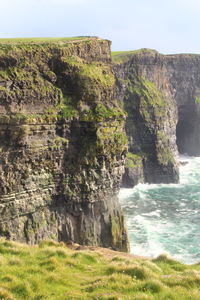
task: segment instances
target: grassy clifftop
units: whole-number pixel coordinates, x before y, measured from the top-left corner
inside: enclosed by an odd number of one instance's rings
[[[8,40],[0,44],[0,114],[1,158],[9,156],[8,160],[1,165],[0,184],[1,203],[3,213],[0,226],[0,236],[8,236],[12,239],[24,242],[38,243],[40,239],[70,240],[82,244],[98,245],[126,251],[128,246],[125,229],[123,215],[116,196],[119,187],[127,144],[124,128],[124,122],[125,114],[119,106],[115,94],[115,79],[112,69],[110,51],[110,42],[102,39],[86,37],[78,39],[32,39]],[[3,199],[9,197],[15,194],[10,202]],[[34,195],[28,192],[33,190],[34,185]],[[9,224],[15,221],[15,225]]]
[[[22,44],[29,43],[27,44],[34,43],[32,44],[50,43],[54,43],[65,42],[63,43],[70,42],[84,40],[91,40],[98,39],[98,37],[83,36],[80,36],[76,37],[49,37],[45,38],[41,37],[31,38],[0,38],[0,44]]]
[[[143,54],[147,53],[148,54],[153,54],[158,53],[157,51],[153,49],[143,48],[141,49],[129,51],[116,51],[111,53],[113,62],[116,64],[119,64],[124,63],[130,59],[132,55]]]
[[[14,300],[15,299],[27,299],[31,300],[48,299],[113,299],[162,300],[179,300],[200,299],[199,282],[200,284],[200,265],[187,266],[171,259],[163,255],[152,261],[113,251],[101,248],[89,248],[85,250],[74,250],[67,247],[62,243],[50,242],[43,242],[38,246],[31,246],[20,244],[0,239],[0,299]]]

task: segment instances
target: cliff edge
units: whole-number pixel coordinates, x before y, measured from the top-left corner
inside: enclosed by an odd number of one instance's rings
[[[124,114],[115,99],[115,80],[111,67],[110,42],[97,38],[80,38],[70,40],[66,39],[51,41],[14,40],[8,41],[0,40],[0,191],[0,235],[12,240],[16,240],[33,244],[49,238],[60,241],[71,241],[82,244],[109,247],[123,251],[127,251],[128,245],[123,215],[117,198],[121,177],[124,170],[124,160],[127,149],[124,128]]]
[[[177,107],[168,85],[169,74],[165,67],[167,64],[164,57],[153,50],[146,49],[142,49],[138,51],[113,53],[113,59],[115,63],[114,68],[117,80],[117,94],[127,112],[126,131],[129,141],[129,152],[127,157],[125,174],[123,178],[123,185],[129,187],[133,186],[139,182],[158,183],[165,183],[178,182],[179,176],[177,157],[176,132],[177,114]]]
[[[129,142],[129,152],[127,156],[125,174],[123,178],[123,186],[131,187],[139,182],[160,183],[178,182],[179,178],[179,174],[177,158],[178,153],[192,155],[199,155],[200,151],[200,138],[199,134],[200,126],[200,112],[199,108],[200,98],[200,55],[190,54],[163,55],[154,50],[148,49],[142,49],[134,51],[113,52],[114,69],[117,80],[117,93],[128,116],[126,122],[126,131]]]

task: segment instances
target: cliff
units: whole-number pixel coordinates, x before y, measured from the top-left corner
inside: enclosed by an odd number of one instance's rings
[[[186,153],[190,155],[199,155],[200,151],[200,138],[198,133],[200,129],[199,115],[200,91],[200,75],[199,71],[200,63],[200,56],[191,54],[169,55],[163,55],[154,50],[146,49],[142,49],[137,51],[113,53],[114,68],[117,80],[118,94],[128,115],[126,123],[126,130],[129,141],[129,153],[127,158],[125,174],[123,180],[123,186],[132,186],[140,182],[158,183],[160,182],[164,183],[177,182],[179,177],[177,158],[178,151],[183,154]]]
[[[128,247],[123,215],[117,199],[121,177],[124,170],[124,160],[127,149],[124,128],[124,113],[115,100],[115,79],[111,69],[110,42],[96,38],[80,38],[72,40],[39,41],[21,40],[0,41],[0,194],[0,235],[12,240],[16,240],[33,244],[49,238],[60,241],[73,241],[81,244],[102,246],[125,251]]]

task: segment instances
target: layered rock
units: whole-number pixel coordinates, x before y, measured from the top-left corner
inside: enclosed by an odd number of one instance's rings
[[[52,239],[60,241],[73,241],[81,244],[102,246],[120,250],[127,251],[128,245],[123,215],[117,199],[117,195],[122,174],[124,170],[124,160],[127,149],[124,131],[124,113],[119,107],[115,99],[115,80],[111,68],[110,41],[94,38],[69,42],[65,41],[52,43],[31,43],[6,44],[0,43],[0,193],[0,235],[10,239],[33,244],[45,239]]]
[[[176,130],[177,143],[178,149],[180,153],[185,154],[197,156],[200,154],[200,134],[199,136],[200,128],[200,74],[200,56],[191,54],[181,54],[179,55],[172,55],[164,56],[166,67],[166,69],[169,74],[169,88],[176,103],[178,110],[178,120]]]
[[[118,97],[123,104],[124,108],[127,112],[126,130],[129,141],[129,154],[127,160],[125,174],[123,180],[123,186],[133,186],[139,182],[158,183],[166,183],[177,182],[179,179],[178,171],[176,137],[177,109],[169,84],[170,74],[164,64],[165,59],[155,51],[145,51],[137,51],[129,54],[121,53],[115,57],[115,71],[118,82]]]
[[[191,54],[167,55],[160,54],[154,50],[142,49],[137,51],[114,53],[113,58],[115,65],[115,72],[118,79],[118,97],[123,103],[128,115],[126,125],[126,130],[129,140],[129,148],[130,154],[127,160],[125,174],[123,182],[124,186],[132,186],[142,181],[149,182],[177,182],[178,178],[177,158],[177,145],[179,152],[183,154],[196,155],[200,155],[200,112],[199,108],[200,104],[200,56]]]

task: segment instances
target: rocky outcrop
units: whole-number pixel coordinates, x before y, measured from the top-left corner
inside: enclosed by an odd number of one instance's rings
[[[200,134],[199,136],[200,128],[200,61],[200,55],[184,54],[181,55],[171,55],[165,56],[166,66],[167,71],[169,74],[169,87],[178,109],[178,120],[176,130],[177,143],[178,149],[180,153],[185,154],[197,156],[200,155]]]
[[[71,241],[87,245],[97,245],[127,251],[128,246],[123,214],[117,200],[117,195],[122,174],[124,170],[124,160],[127,149],[124,131],[124,114],[115,100],[115,79],[111,69],[110,41],[94,38],[80,40],[55,42],[51,43],[15,43],[6,44],[0,43],[0,179],[0,235],[10,239],[33,244],[45,239],[52,239],[60,241]]]
[[[200,56],[191,54],[169,55],[163,55],[154,50],[142,49],[137,51],[113,53],[113,59],[115,63],[115,71],[118,82],[118,97],[122,102],[127,113],[126,130],[129,141],[129,148],[130,154],[127,160],[125,174],[123,180],[123,186],[132,186],[141,181],[153,183],[161,182],[166,183],[178,181],[177,146],[179,152],[183,154],[196,155],[200,155],[200,112],[199,108],[200,104]],[[135,156],[131,158],[131,153]]]
[[[129,55],[121,54],[115,58],[115,71],[118,82],[118,97],[121,101],[127,113],[126,130],[129,141],[129,150],[130,154],[127,160],[125,174],[123,181],[123,186],[132,186],[139,182],[158,183],[166,182],[164,183],[177,182],[179,178],[178,173],[178,165],[176,159],[177,154],[176,137],[177,108],[168,85],[168,80],[170,75],[163,66],[162,59],[156,51],[140,51]]]

